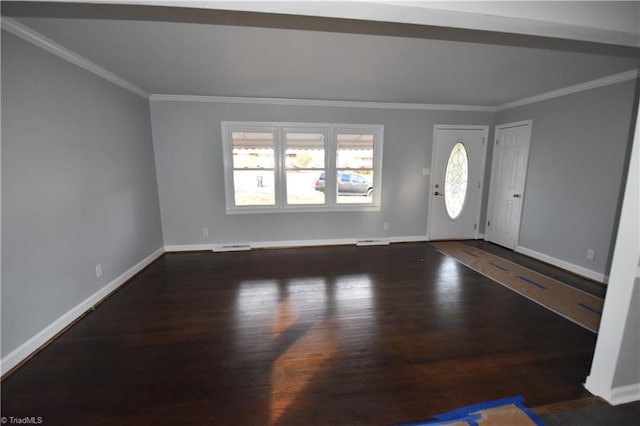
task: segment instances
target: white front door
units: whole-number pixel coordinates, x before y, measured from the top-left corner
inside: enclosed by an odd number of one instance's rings
[[[428,234],[429,240],[448,239],[470,239],[477,238],[480,215],[488,126],[476,126],[436,125],[434,129],[434,141],[432,159],[432,168],[430,188],[430,208]]]
[[[531,120],[496,126],[492,165],[487,226],[485,232],[487,240],[510,249],[515,249],[518,239],[527,168],[529,148],[531,133]]]

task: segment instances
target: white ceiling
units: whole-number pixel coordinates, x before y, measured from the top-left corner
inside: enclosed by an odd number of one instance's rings
[[[570,43],[554,40],[463,30],[442,29],[411,24],[391,24],[321,18],[208,10],[147,7],[63,6],[14,4],[10,8],[4,2],[2,11],[25,25],[149,92],[156,94],[196,95],[444,104],[497,105],[638,68],[638,50],[633,48],[581,42]]]

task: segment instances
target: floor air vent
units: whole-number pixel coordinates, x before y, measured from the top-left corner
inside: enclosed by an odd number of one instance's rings
[[[387,239],[366,239],[364,240],[357,240],[356,243],[357,246],[365,246],[384,245],[389,245],[390,241]]]
[[[223,245],[215,246],[213,248],[213,252],[222,252],[243,251],[247,251],[251,250],[251,246],[248,244],[227,244]]]

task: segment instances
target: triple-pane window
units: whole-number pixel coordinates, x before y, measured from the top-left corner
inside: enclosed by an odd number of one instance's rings
[[[288,211],[359,210],[380,210],[383,125],[325,125],[298,123],[262,123],[222,122],[222,127],[227,213],[242,213]]]

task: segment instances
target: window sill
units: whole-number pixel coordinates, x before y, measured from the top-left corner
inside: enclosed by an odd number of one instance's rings
[[[316,213],[321,212],[325,213],[336,212],[377,212],[381,211],[381,205],[360,205],[356,206],[352,205],[346,206],[316,206],[294,207],[285,207],[281,208],[277,207],[244,207],[226,208],[226,215],[245,214],[258,214],[281,213]]]

